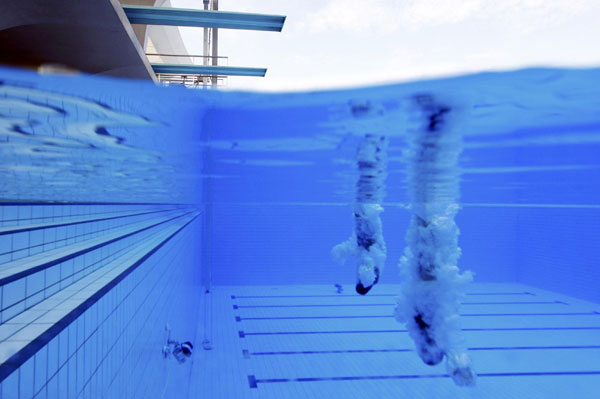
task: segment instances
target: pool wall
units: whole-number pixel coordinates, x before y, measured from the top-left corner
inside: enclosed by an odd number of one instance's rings
[[[156,397],[157,392],[168,392],[168,397],[187,397],[192,362],[181,365],[172,358],[164,359],[162,349],[168,334],[164,326],[169,325],[173,340],[194,340],[198,323],[198,308],[200,289],[200,262],[201,220],[196,208],[184,205],[127,204],[14,203],[1,206],[0,290],[2,301],[0,392],[1,398],[76,397],[111,398]]]
[[[212,256],[213,282],[218,285],[319,284],[352,283],[356,279],[355,268],[351,263],[341,266],[332,261],[330,253],[332,247],[350,236],[353,226],[351,206],[337,205],[306,206],[292,205],[219,204],[214,206],[214,226],[212,232]],[[461,233],[459,240],[463,253],[459,266],[475,271],[477,281],[515,282],[517,275],[517,259],[516,232],[517,210],[512,208],[505,209],[473,207],[465,207],[458,213],[457,220]],[[382,215],[383,228],[388,250],[388,261],[382,277],[382,283],[396,283],[400,281],[397,265],[405,245],[404,236],[410,221],[410,214],[406,209],[395,206],[388,206]]]
[[[463,252],[458,266],[474,271],[477,282],[518,282],[596,302],[600,301],[600,295],[595,282],[600,280],[600,272],[596,260],[600,258],[600,248],[596,243],[598,219],[598,209],[582,207],[477,205],[464,204],[456,218],[460,231],[459,244]],[[356,279],[354,265],[339,266],[331,259],[330,249],[349,236],[352,230],[351,207],[342,205],[222,204],[213,205],[213,220],[211,246],[212,282],[217,285],[268,285],[352,283]],[[396,206],[388,206],[382,215],[384,234],[388,248],[388,261],[382,277],[382,283],[399,283],[398,262],[405,245],[404,236],[409,223],[410,214],[407,210]]]

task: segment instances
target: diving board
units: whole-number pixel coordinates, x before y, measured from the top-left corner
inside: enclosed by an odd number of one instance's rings
[[[264,77],[267,70],[266,68],[234,67],[224,66],[198,65],[171,64],[151,64],[152,67],[155,73],[160,74],[185,74],[208,75],[242,76],[251,76]]]
[[[150,64],[156,74],[176,74],[183,75],[187,74],[202,75],[213,75],[236,76],[249,76],[264,77],[268,69],[264,68],[238,67],[222,66],[200,65],[170,64]]]
[[[131,24],[161,25],[218,28],[236,29],[281,32],[286,16],[246,13],[174,8],[123,5],[123,9]]]

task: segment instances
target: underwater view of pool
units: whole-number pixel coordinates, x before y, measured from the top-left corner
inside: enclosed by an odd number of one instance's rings
[[[404,397],[409,398],[593,398],[600,383],[600,232],[600,69],[541,68],[485,73],[346,90],[276,93],[194,90],[137,81],[85,76],[42,75],[24,70],[0,68],[0,398],[202,398]]]

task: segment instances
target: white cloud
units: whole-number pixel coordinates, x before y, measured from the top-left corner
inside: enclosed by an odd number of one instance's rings
[[[383,31],[391,31],[397,29],[399,22],[398,17],[399,1],[395,0],[391,1],[363,0],[331,0],[323,6],[305,14],[302,19],[301,25],[305,27],[310,33],[330,32],[338,30],[356,32],[362,32],[370,30]]]
[[[594,0],[428,0],[331,0],[314,11],[304,13],[302,24],[310,33],[329,32],[338,30],[352,32],[374,31],[380,33],[401,29],[420,30],[442,25],[456,24],[469,20],[484,20],[501,23],[510,28],[530,31],[567,20],[576,14],[599,8]]]

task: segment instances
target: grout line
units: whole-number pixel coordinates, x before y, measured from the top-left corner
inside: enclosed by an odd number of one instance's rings
[[[243,296],[231,295],[231,299],[238,299],[261,298],[305,298],[328,297],[361,297],[354,294],[323,294],[321,295],[271,295]],[[469,296],[506,295],[530,295],[535,296],[535,294],[528,292],[508,292],[504,293],[466,293],[465,295]],[[368,297],[395,297],[399,294],[369,294]]]
[[[239,331],[240,338],[244,338],[247,336],[272,335],[301,335],[324,334],[351,334],[374,333],[405,333],[409,331],[402,329],[395,329],[393,330],[335,330],[313,331],[287,331],[265,332],[245,332],[242,330]],[[584,326],[580,327],[517,327],[495,328],[468,328],[460,329],[463,331],[477,332],[482,331],[552,331],[575,330],[600,330],[600,326]]]
[[[98,218],[94,218],[80,219],[75,221],[55,222],[50,222],[46,224],[38,224],[33,226],[29,225],[10,226],[4,227],[0,229],[0,235],[5,235],[53,228],[64,227],[75,225],[105,221],[118,219],[139,216],[164,212],[185,210],[187,209],[175,208],[169,208],[171,209],[158,210],[114,216]],[[4,230],[10,228],[12,230]]]
[[[297,304],[275,305],[240,305],[234,304],[232,309],[253,308],[281,308],[304,307],[361,307],[384,306],[394,306],[394,303],[390,302],[391,303],[368,303],[346,304]],[[567,303],[560,301],[517,301],[515,302],[462,302],[461,305],[510,305],[533,304],[557,304],[568,305]]]
[[[195,212],[191,211],[183,214],[178,215],[144,227],[136,230],[82,249],[72,252],[49,261],[12,274],[6,277],[0,278],[0,285],[5,285],[9,283],[33,274],[82,255],[137,234],[163,224],[188,215]],[[74,245],[80,245],[86,242],[85,241],[73,244]],[[26,257],[22,259],[26,262]],[[68,246],[62,248],[66,249]]]
[[[243,355],[246,360],[253,356],[291,355],[324,354],[340,354],[363,353],[393,353],[414,352],[414,349],[357,349],[353,350],[316,350],[294,351],[266,352],[250,352],[247,350],[243,350]],[[515,350],[547,350],[580,349],[600,349],[600,345],[584,345],[580,346],[532,346],[498,347],[478,347],[468,348],[469,351],[492,351]]]
[[[266,317],[244,317],[236,316],[236,322],[251,320],[255,321],[260,320],[300,320],[323,319],[356,319],[379,318],[394,318],[394,315],[339,315],[337,316],[288,316]],[[528,316],[573,316],[600,315],[600,312],[594,311],[592,312],[556,313],[491,313],[487,314],[483,313],[473,314],[460,314],[461,317],[481,317]]]
[[[257,388],[259,383],[305,382],[338,381],[382,380],[409,379],[450,378],[447,374],[414,374],[410,375],[398,375],[376,376],[353,376],[331,377],[319,377],[287,378],[258,379],[253,375],[248,375],[249,388]],[[480,378],[493,377],[519,377],[542,376],[561,376],[584,375],[600,375],[600,371],[558,371],[556,372],[516,372],[494,373],[480,373],[476,375]]]

